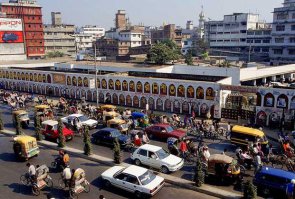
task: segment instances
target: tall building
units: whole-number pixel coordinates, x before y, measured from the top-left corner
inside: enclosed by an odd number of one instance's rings
[[[0,12],[6,13],[6,18],[15,18],[22,19],[24,28],[23,32],[24,32],[26,54],[29,59],[41,58],[45,55],[44,42],[44,38],[42,18],[42,8],[33,0],[10,0],[9,3],[0,3]]]
[[[72,55],[76,52],[75,41],[75,36],[74,38],[75,31],[75,27],[74,25],[64,24],[62,22],[61,13],[59,12],[53,12],[51,13],[52,19],[52,24],[46,24],[44,25],[44,29],[45,47],[46,53],[58,51],[68,55]]]
[[[275,8],[273,14],[272,38],[272,44],[270,52],[270,59],[272,64],[277,65],[284,64],[295,63],[295,0],[284,0],[283,6],[279,8]]]
[[[97,41],[95,40],[99,39],[105,35],[105,29],[97,26],[92,26],[88,25],[81,28],[79,30],[77,34],[75,34],[76,43],[76,47],[78,51],[83,51],[81,52],[89,51],[91,51],[90,52],[94,50],[93,47],[94,47],[93,44]]]
[[[116,12],[115,25],[117,29],[126,29],[127,25],[126,12],[125,10],[118,10],[117,14]]]

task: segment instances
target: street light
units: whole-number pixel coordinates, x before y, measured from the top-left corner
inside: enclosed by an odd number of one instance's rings
[[[97,66],[97,62],[96,58],[97,60],[96,56],[97,58],[97,54],[96,41],[94,44],[94,50],[95,50],[94,54],[95,68],[95,79],[96,93],[96,105],[98,108],[98,101],[99,103],[98,98],[98,88],[97,75],[98,71]]]

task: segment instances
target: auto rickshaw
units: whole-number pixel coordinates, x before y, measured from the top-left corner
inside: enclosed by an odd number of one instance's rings
[[[103,112],[103,119],[102,117],[103,121],[103,124],[104,122],[106,126],[108,121],[109,120],[113,119],[119,116],[120,114],[116,112]]]
[[[117,109],[117,107],[113,105],[104,105],[100,107],[103,113],[104,112],[115,112]]]
[[[71,186],[69,190],[70,199],[71,198],[75,198],[79,193],[86,192],[86,193],[90,192],[90,185],[88,181],[86,179],[86,175],[84,170],[80,168],[76,169],[71,180]]]
[[[241,173],[242,175],[240,167],[236,160],[229,156],[222,154],[214,154],[209,157],[208,163],[203,163],[203,168],[206,174],[209,175],[213,175],[217,177],[226,178],[233,180],[239,179],[238,178]]]
[[[130,115],[132,116],[133,123],[134,121],[134,126],[136,127],[140,127],[144,128],[148,126],[149,126],[149,119],[147,115],[143,113],[139,112],[134,112]]]
[[[20,125],[21,123],[22,128],[28,128],[30,121],[29,117],[28,112],[27,112],[24,110],[16,110],[18,111],[13,111],[12,114],[12,120],[14,125],[16,125],[16,118],[19,117]]]
[[[22,159],[28,160],[30,158],[38,155],[40,151],[38,146],[36,138],[29,136],[18,136],[13,139],[13,149],[15,154],[17,158]]]
[[[52,119],[54,118],[53,116],[53,112],[51,108],[49,107],[51,106],[45,105],[38,105],[36,106],[35,107],[35,111],[39,117],[40,116],[42,118],[41,120],[43,121],[48,119]]]
[[[124,120],[117,118],[113,118],[115,119],[108,120],[107,123],[107,127],[118,129],[121,133],[126,134],[128,134],[129,127],[128,123]]]

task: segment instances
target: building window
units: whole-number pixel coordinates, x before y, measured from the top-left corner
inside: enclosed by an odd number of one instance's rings
[[[273,52],[275,55],[282,55],[283,54],[283,50],[281,49],[274,49]]]
[[[295,25],[291,25],[291,30],[294,31],[295,31]]]
[[[285,25],[277,25],[276,27],[276,31],[285,31]]]
[[[282,13],[278,13],[277,16],[277,20],[283,20],[288,18],[288,14]]]
[[[263,43],[270,43],[270,40],[263,40]]]
[[[295,43],[295,37],[291,37],[289,40],[290,43]]]
[[[295,49],[289,49],[289,55],[295,55]]]
[[[284,38],[275,38],[275,43],[284,43]]]
[[[246,33],[248,31],[244,30],[241,30],[240,33]]]

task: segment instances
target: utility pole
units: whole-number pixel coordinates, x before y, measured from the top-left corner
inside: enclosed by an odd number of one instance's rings
[[[248,59],[248,63],[250,63],[251,59],[251,49],[252,45],[251,47],[252,41],[251,39],[249,45]]]
[[[96,92],[96,105],[98,108],[98,101],[99,103],[98,98],[98,89],[97,74],[98,72],[97,67],[97,59],[96,61],[97,57],[97,53],[96,42],[94,42],[94,55],[95,69],[95,78]]]

